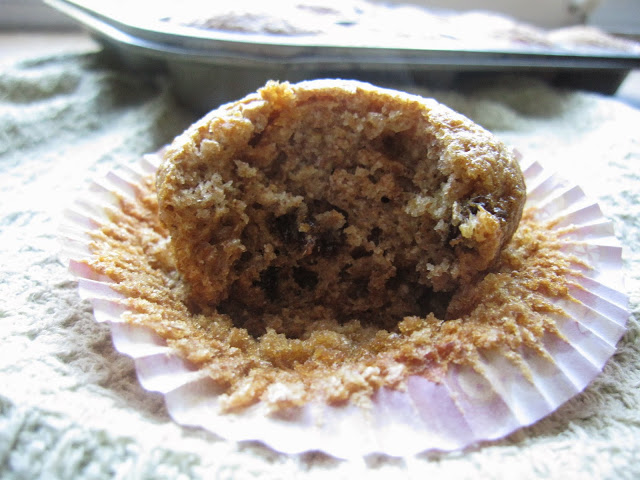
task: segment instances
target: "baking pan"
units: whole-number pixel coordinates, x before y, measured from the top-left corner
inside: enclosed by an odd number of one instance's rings
[[[599,49],[579,52],[535,46],[520,46],[513,48],[460,49],[433,45],[419,47],[381,38],[351,38],[347,36],[281,35],[250,34],[200,29],[162,22],[157,11],[152,16],[142,16],[133,9],[129,11],[113,9],[114,3],[61,0],[44,0],[51,6],[73,18],[93,34],[124,67],[133,70],[155,70],[167,72],[177,96],[184,104],[198,112],[207,111],[221,103],[241,97],[259,87],[269,79],[295,81],[323,77],[347,77],[384,84],[454,88],[497,73],[516,73],[540,76],[557,85],[596,91],[609,94],[614,93],[629,71],[640,66],[640,54]]]

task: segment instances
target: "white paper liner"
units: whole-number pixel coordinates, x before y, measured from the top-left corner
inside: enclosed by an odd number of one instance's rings
[[[537,206],[537,220],[555,220],[556,228],[572,226],[564,235],[563,251],[588,264],[590,269],[577,261],[574,266],[581,274],[570,278],[575,284],[570,293],[577,301],[562,300],[555,303],[569,315],[554,318],[564,339],[548,333],[542,340],[549,358],[525,347],[518,352],[521,358],[518,365],[501,352],[482,352],[478,368],[451,366],[441,383],[434,383],[418,376],[409,377],[405,392],[383,388],[374,395],[372,408],[366,410],[350,405],[339,407],[311,403],[297,411],[271,415],[261,403],[239,414],[218,414],[218,400],[221,393],[207,376],[175,355],[163,339],[150,329],[125,323],[121,315],[127,310],[119,301],[123,296],[111,288],[109,279],[98,274],[82,261],[91,257],[88,233],[109,221],[108,208],[118,208],[118,195],[135,198],[135,186],[144,176],[155,173],[160,156],[152,153],[143,158],[138,169],[125,168],[91,185],[89,193],[66,213],[67,222],[62,231],[65,253],[69,259],[70,271],[78,278],[80,295],[91,301],[96,320],[110,324],[115,349],[134,358],[139,381],[145,389],[163,393],[170,416],[179,424],[202,427],[225,438],[236,441],[259,441],[280,452],[291,453],[321,451],[339,458],[357,457],[373,453],[404,457],[431,450],[448,451],[461,449],[477,442],[501,438],[548,415],[585,388],[601,371],[624,332],[628,314],[622,271],[621,248],[614,236],[611,222],[605,219],[598,205],[587,198],[580,188],[546,170],[538,162],[523,167],[528,190],[527,206]]]

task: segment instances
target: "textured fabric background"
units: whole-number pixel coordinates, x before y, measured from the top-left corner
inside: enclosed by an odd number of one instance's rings
[[[178,427],[168,417],[161,396],[144,391],[137,383],[132,361],[113,350],[108,327],[94,323],[89,305],[78,298],[76,286],[59,255],[58,229],[64,208],[80,195],[88,180],[119,164],[135,162],[140,154],[153,150],[180,133],[196,117],[177,106],[163,80],[112,70],[96,52],[27,61],[0,69],[0,408],[0,477],[8,479],[117,479],[372,478],[564,478],[640,479],[640,347],[638,341],[640,272],[640,111],[599,95],[555,91],[539,83],[513,79],[478,88],[472,93],[427,92],[493,131],[524,154],[568,176],[599,200],[606,215],[614,221],[617,234],[624,246],[627,288],[631,298],[629,329],[612,360],[592,385],[549,417],[502,440],[452,454],[431,453],[404,460],[375,456],[358,461],[338,461],[320,454],[282,456],[258,444],[228,442],[206,432]]]

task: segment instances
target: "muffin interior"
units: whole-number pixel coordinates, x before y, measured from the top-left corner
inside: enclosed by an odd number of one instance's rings
[[[420,260],[445,256],[448,232],[435,230],[437,221],[413,216],[404,210],[408,203],[423,190],[436,192],[445,179],[436,169],[437,158],[429,158],[429,137],[415,135],[420,119],[403,117],[388,120],[381,111],[384,105],[370,106],[364,111],[355,111],[330,98],[316,98],[283,112],[250,140],[251,147],[236,164],[236,175],[243,176],[243,196],[248,221],[240,238],[246,249],[234,265],[231,274],[238,279],[230,284],[229,298],[220,306],[225,311],[242,304],[244,312],[235,311],[234,318],[246,318],[249,322],[263,313],[276,314],[285,309],[301,312],[316,304],[326,305],[340,322],[355,318],[388,329],[406,315],[424,315],[437,307],[441,309],[447,305],[432,305],[432,281],[419,273]],[[285,332],[290,336],[299,335],[295,323],[286,322]]]

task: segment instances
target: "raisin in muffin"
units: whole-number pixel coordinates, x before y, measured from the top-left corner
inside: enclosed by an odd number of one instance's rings
[[[160,218],[169,230],[178,270],[189,287],[194,309],[217,308],[256,335],[265,332],[260,317],[279,318],[275,329],[295,338],[300,326],[320,304],[323,315],[342,322],[357,318],[388,329],[407,315],[445,314],[447,295],[491,267],[519,224],[525,199],[525,188],[521,171],[511,152],[490,133],[436,101],[355,81],[317,80],[294,84],[270,82],[264,88],[236,102],[221,106],[193,125],[170,146],[156,177]]]

